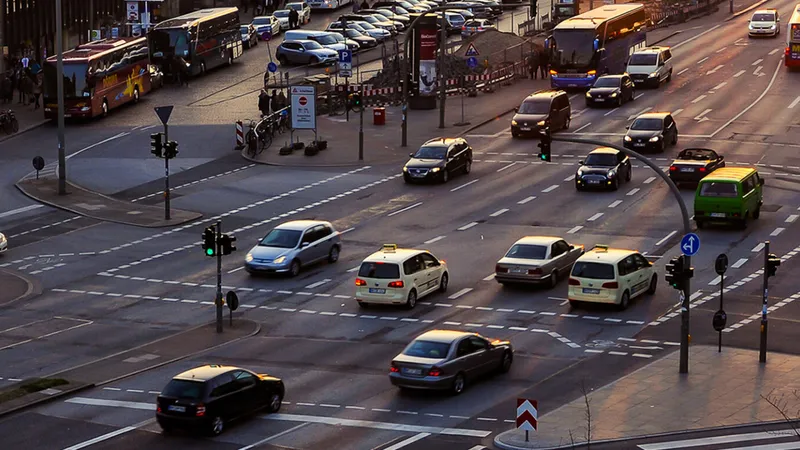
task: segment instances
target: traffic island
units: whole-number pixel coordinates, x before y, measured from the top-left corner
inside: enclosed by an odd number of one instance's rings
[[[0,269],[0,297],[0,306],[8,305],[37,294],[41,293],[41,287],[36,280],[32,280],[20,273],[6,269]],[[10,263],[0,263],[0,267],[10,265]]]
[[[132,203],[112,198],[67,182],[67,195],[58,195],[58,180],[54,178],[44,178],[36,179],[27,177],[17,183],[16,187],[25,195],[41,203],[77,214],[99,220],[136,226],[152,228],[174,226],[195,220],[202,217],[201,213],[176,209],[170,209],[170,219],[165,221],[165,212],[163,207]]]

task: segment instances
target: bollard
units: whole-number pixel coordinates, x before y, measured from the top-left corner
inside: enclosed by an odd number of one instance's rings
[[[236,150],[242,150],[244,147],[244,138],[243,125],[242,121],[238,120],[240,121],[236,121]]]

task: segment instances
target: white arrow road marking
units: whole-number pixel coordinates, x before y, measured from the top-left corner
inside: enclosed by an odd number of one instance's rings
[[[684,109],[683,108],[679,108],[672,112],[672,114],[673,118],[678,116],[680,113],[684,111]]]
[[[756,66],[762,62],[763,62],[763,59],[758,59],[752,63],[751,66]]]
[[[706,75],[714,74],[715,73],[725,65],[719,65],[715,67],[715,68],[711,70],[706,72]]]
[[[712,109],[707,109],[705,110],[693,119],[701,122],[709,120],[707,117],[705,117],[708,113],[712,111]]]

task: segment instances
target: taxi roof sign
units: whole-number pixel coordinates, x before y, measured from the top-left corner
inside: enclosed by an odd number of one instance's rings
[[[397,250],[398,246],[395,244],[384,244],[382,248],[383,252],[388,253],[393,253]]]
[[[609,246],[608,245],[595,245],[595,247],[594,248],[598,251],[608,252]]]

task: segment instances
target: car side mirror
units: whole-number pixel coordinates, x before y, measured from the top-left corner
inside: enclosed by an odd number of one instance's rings
[[[409,157],[412,158],[414,157],[414,153],[409,153]]]
[[[574,250],[575,248],[575,246],[574,245],[570,245],[569,248],[570,250]]]
[[[665,62],[661,61],[663,62],[659,62],[658,66],[661,67],[665,65]]]
[[[765,180],[762,178],[760,178],[759,181],[759,185],[762,186],[765,184]]]
[[[585,161],[584,160],[580,160],[579,163],[579,165],[584,165],[585,163]]]
[[[519,111],[519,109],[520,108],[516,107],[512,110],[514,110],[514,113],[518,113]]]
[[[630,126],[626,126],[625,129],[628,130],[630,129]]]
[[[719,159],[720,161],[725,159],[725,157],[723,156],[719,156]]]
[[[305,248],[309,246],[310,244],[310,242],[304,242],[301,244],[301,248]]]

